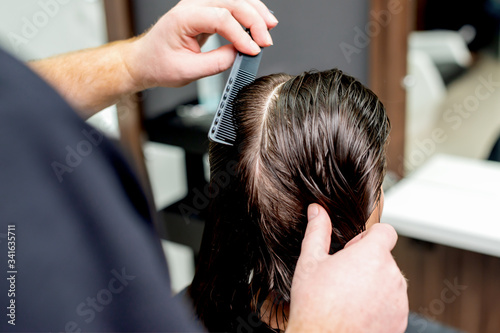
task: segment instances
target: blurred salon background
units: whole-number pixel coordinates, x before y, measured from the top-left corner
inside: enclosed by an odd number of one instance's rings
[[[386,198],[382,221],[394,225],[401,237],[393,254],[409,281],[410,315],[408,332],[500,332],[500,162],[500,0],[313,0],[266,0],[267,5],[281,22],[272,32],[274,46],[264,49],[258,76],[278,72],[295,74],[312,69],[321,70],[336,67],[357,78],[376,92],[386,106],[392,126],[391,139],[388,149],[388,172],[384,186]],[[204,214],[209,198],[205,190],[209,172],[206,159],[208,145],[207,132],[227,77],[228,72],[201,80],[179,89],[155,88],[127,98],[87,120],[112,138],[122,143],[160,214],[157,222],[172,276],[173,290],[180,291],[191,282],[203,227]],[[0,2],[0,45],[21,59],[28,61],[78,49],[99,46],[109,41],[127,38],[144,32],[163,14],[176,4],[175,0],[20,0]],[[213,35],[203,49],[209,50],[227,42],[222,38]]]

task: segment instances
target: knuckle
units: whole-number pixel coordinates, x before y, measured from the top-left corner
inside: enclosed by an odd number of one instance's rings
[[[225,20],[223,21],[230,19],[232,15],[228,9],[224,8],[217,7],[212,9],[214,11],[214,15],[217,19],[221,20]]]

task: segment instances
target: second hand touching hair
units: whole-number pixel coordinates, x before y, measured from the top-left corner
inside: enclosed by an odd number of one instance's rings
[[[210,331],[235,331],[244,324],[255,323],[254,331],[272,331],[271,327],[285,329],[292,280],[307,224],[307,206],[312,203],[318,203],[326,209],[333,223],[330,254],[340,250],[347,242],[365,229],[365,225],[381,198],[381,187],[385,171],[385,151],[390,125],[383,106],[376,95],[356,80],[336,69],[322,72],[308,72],[298,76],[276,74],[262,77],[241,91],[234,104],[238,128],[237,143],[232,147],[214,143],[210,145],[211,188],[214,194],[205,228],[196,275],[190,288],[190,292],[197,314]],[[235,176],[224,180],[220,175],[231,164],[235,164]]]

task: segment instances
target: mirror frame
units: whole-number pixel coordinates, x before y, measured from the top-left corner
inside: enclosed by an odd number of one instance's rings
[[[374,29],[371,37],[369,60],[369,86],[377,95],[385,106],[391,123],[390,141],[387,147],[387,172],[399,179],[404,177],[404,160],[406,105],[406,93],[403,82],[407,72],[407,42],[409,34],[415,27],[416,1],[388,0],[371,0],[368,26],[372,22],[379,23],[380,29]],[[388,14],[386,21],[376,20],[375,15],[383,12]]]

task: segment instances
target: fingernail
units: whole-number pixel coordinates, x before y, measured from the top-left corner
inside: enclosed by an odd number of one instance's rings
[[[273,45],[273,41],[271,36],[268,34],[266,38],[266,44],[270,46]]]
[[[274,17],[274,12],[270,10],[268,15],[268,19],[272,22],[271,23],[275,25],[279,23],[279,22],[275,16]]]
[[[314,204],[310,204],[308,208],[308,220],[312,220],[313,219],[319,215],[319,209],[318,205]]]
[[[252,39],[250,42],[250,47],[255,54],[260,53],[261,49]]]

